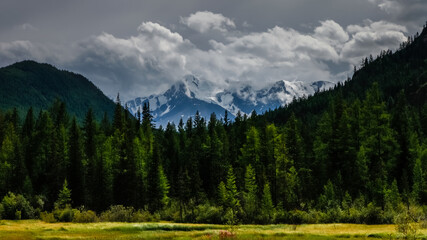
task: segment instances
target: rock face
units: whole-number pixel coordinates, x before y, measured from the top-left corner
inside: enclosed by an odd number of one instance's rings
[[[181,118],[185,121],[192,116],[198,111],[202,117],[209,119],[210,113],[215,113],[218,119],[223,118],[227,110],[229,119],[233,119],[239,110],[243,114],[251,114],[252,111],[259,113],[282,106],[290,102],[295,98],[311,95],[318,91],[326,90],[334,86],[334,83],[326,81],[318,81],[307,84],[298,81],[292,82],[281,80],[266,88],[259,90],[255,90],[250,86],[245,86],[235,91],[225,90],[215,94],[211,97],[203,96],[200,90],[200,80],[189,74],[181,81],[175,84],[169,89],[162,94],[145,97],[139,97],[126,103],[131,113],[135,115],[139,108],[141,110],[144,103],[149,103],[154,119],[156,126],[165,126],[169,122],[173,122],[177,125]]]

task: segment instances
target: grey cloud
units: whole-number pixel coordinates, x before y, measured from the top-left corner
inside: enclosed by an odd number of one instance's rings
[[[390,18],[397,22],[402,22],[411,27],[411,30],[418,30],[419,26],[426,21],[427,5],[427,1],[423,0],[367,0],[370,2],[378,6],[378,8],[384,11],[388,14]]]
[[[0,65],[7,65],[19,61],[31,59],[41,60],[42,61],[48,59],[47,54],[42,48],[33,44],[29,41],[23,41],[17,40],[19,41],[5,42],[0,42]]]
[[[370,54],[374,55],[378,55],[380,51],[389,49],[394,50],[398,47],[400,43],[406,40],[404,33],[407,29],[403,26],[382,21],[376,22],[366,21],[364,26],[356,25],[351,25],[347,27],[347,31],[352,35],[351,40],[344,44],[341,54],[341,58],[349,62],[354,65],[356,65],[364,58]]]
[[[74,69],[78,69],[83,72],[89,74],[94,82],[103,89],[108,95],[112,95],[116,92],[122,92],[128,98],[155,93],[165,89],[169,85],[179,76],[185,75],[184,67],[186,63],[186,58],[180,53],[192,47],[191,43],[185,40],[178,34],[171,31],[156,23],[147,22],[140,25],[139,29],[140,34],[126,39],[118,38],[106,33],[88,40],[79,44],[77,56],[68,65]]]
[[[236,28],[235,24],[232,20],[228,18],[223,16],[222,14],[214,13],[206,11],[199,11],[194,13],[187,17],[181,17],[180,19],[181,23],[185,24],[190,28],[195,30],[201,33],[204,33],[210,30],[217,30],[223,32],[227,31],[227,28]]]

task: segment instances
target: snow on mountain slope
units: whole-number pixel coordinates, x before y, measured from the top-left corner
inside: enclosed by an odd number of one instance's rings
[[[219,105],[228,110],[235,115],[239,110],[244,113],[249,114],[254,110],[258,113],[262,113],[270,109],[274,109],[292,102],[293,98],[300,98],[304,96],[312,95],[317,91],[321,91],[326,90],[334,86],[334,83],[326,81],[319,81],[308,84],[298,81],[291,82],[283,80],[275,82],[272,86],[257,91],[248,86],[234,92],[226,91],[217,94],[216,98]]]
[[[138,109],[142,109],[143,103],[148,102],[153,115],[154,120],[157,126],[164,126],[169,122],[173,122],[177,125],[181,118],[185,121],[192,116],[198,111],[202,117],[208,119],[212,112],[216,113],[217,118],[222,118],[227,110],[230,120],[240,111],[244,114],[250,114],[255,110],[258,114],[290,103],[295,98],[311,95],[318,91],[326,90],[333,87],[334,83],[326,81],[318,81],[307,84],[299,81],[288,81],[282,80],[275,83],[271,86],[259,90],[255,90],[250,86],[246,86],[234,91],[225,90],[211,96],[206,95],[206,91],[202,91],[200,80],[190,74],[181,81],[175,84],[169,89],[162,94],[145,97],[139,97],[126,103],[132,114],[136,113]]]
[[[172,87],[162,94],[158,95],[152,95],[148,97],[139,97],[126,103],[131,113],[133,114],[137,113],[138,109],[142,109],[143,104],[147,101],[150,105],[150,109],[152,112],[153,118],[157,127],[161,126],[166,126],[168,122],[173,122],[177,125],[182,117],[185,122],[189,117],[193,117],[197,110],[203,118],[209,118],[211,113],[215,112],[218,118],[222,118],[224,115],[226,110],[216,103],[208,99],[210,98],[204,98],[199,88],[200,81],[195,77],[190,75],[187,76],[181,81],[173,85]],[[232,116],[231,112],[227,113]]]

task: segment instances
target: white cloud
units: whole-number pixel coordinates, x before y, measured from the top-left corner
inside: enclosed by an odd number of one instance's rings
[[[348,41],[349,37],[347,32],[337,23],[332,20],[328,20],[324,21],[321,21],[321,26],[316,27],[314,31],[314,36],[319,39],[323,40],[334,46],[339,46],[347,41]]]
[[[364,26],[358,25],[349,25],[347,28],[347,32],[351,35],[351,39],[344,44],[341,54],[341,58],[355,65],[360,64],[361,59],[371,54],[374,56],[378,55],[381,50],[396,49],[400,43],[406,40],[404,33],[407,31],[405,27],[383,21],[376,22],[366,21]]]
[[[222,14],[218,14],[207,11],[200,11],[190,15],[189,17],[181,17],[181,22],[190,28],[199,32],[204,33],[210,30],[218,30],[222,32],[227,31],[227,28],[235,28],[235,24],[232,20],[228,18],[223,16]]]

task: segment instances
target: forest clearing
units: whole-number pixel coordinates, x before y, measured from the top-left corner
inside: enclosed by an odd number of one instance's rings
[[[396,225],[374,225],[352,224],[318,224],[296,225],[239,225],[235,226],[223,225],[201,224],[188,224],[161,222],[159,223],[116,223],[109,222],[89,223],[47,223],[37,220],[24,220],[16,221],[2,220],[0,223],[0,239],[116,239],[224,239],[228,238],[235,239],[340,239],[344,238],[353,239],[397,239],[405,237],[396,231]],[[419,229],[416,234],[416,238],[423,239],[427,238],[427,229]]]

